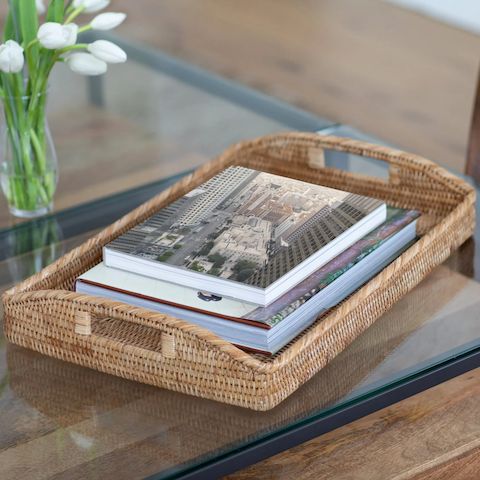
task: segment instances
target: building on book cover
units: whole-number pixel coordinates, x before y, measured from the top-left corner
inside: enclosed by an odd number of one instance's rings
[[[291,270],[381,205],[381,201],[358,195],[242,167],[230,167],[163,209],[109,244],[108,248],[128,254],[263,288],[267,287]]]

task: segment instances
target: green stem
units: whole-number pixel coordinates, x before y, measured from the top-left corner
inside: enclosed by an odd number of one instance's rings
[[[11,146],[11,166],[7,173],[9,177],[8,186],[8,195],[10,204],[19,210],[33,210],[51,203],[55,187],[55,173],[48,171],[46,152],[45,115],[46,80],[52,65],[48,62],[42,66],[44,75],[39,76],[42,80],[34,83],[35,96],[27,101],[23,89],[23,82],[20,76],[3,75],[3,82],[5,89],[4,109],[8,135]]]
[[[38,167],[40,175],[44,175],[46,170],[46,164],[45,149],[35,131],[33,128],[30,128],[30,134],[32,145],[34,149],[37,160]]]
[[[88,44],[84,43],[80,43],[70,46],[66,47],[57,51],[59,55],[60,54],[66,53],[73,50],[82,50],[87,48],[88,46]]]
[[[39,43],[39,42],[38,38],[34,38],[36,39],[31,40],[27,45],[25,48],[25,50],[28,50],[29,49],[36,44]]]
[[[66,24],[70,23],[80,14],[81,14],[84,9],[84,7],[83,6],[72,10],[72,11],[68,16],[64,22],[64,24]]]
[[[45,107],[47,83],[50,72],[62,53],[58,51],[49,51],[42,49],[38,49],[38,39],[34,38],[26,42],[25,55],[28,66],[28,82],[25,84],[21,74],[14,74],[0,73],[0,96],[3,101],[8,143],[6,160],[8,163],[6,171],[8,188],[6,192],[10,205],[20,210],[34,210],[50,204],[53,196],[56,184],[56,178],[55,171],[50,169],[47,147],[47,137],[45,129]],[[70,23],[84,8],[72,9],[65,23]],[[71,49],[86,48],[84,44]],[[39,50],[42,55],[35,55]]]
[[[79,34],[89,30],[93,29],[91,25],[89,24],[87,25],[85,25],[79,28],[77,33]]]

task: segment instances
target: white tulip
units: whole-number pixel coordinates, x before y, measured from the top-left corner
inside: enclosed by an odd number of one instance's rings
[[[97,40],[87,46],[87,50],[92,54],[99,59],[104,61],[108,63],[124,63],[127,59],[127,55],[124,50],[112,42],[105,40]]]
[[[103,9],[110,4],[110,0],[73,0],[73,6],[75,9],[79,8],[83,8],[83,12],[88,13],[93,13]]]
[[[70,23],[63,26],[66,40],[66,47],[71,46],[76,44],[78,32],[78,27],[79,26],[74,23]]]
[[[48,22],[41,25],[38,31],[37,36],[40,43],[44,48],[51,49],[59,49],[74,45],[77,39],[78,27],[75,23],[71,23],[64,25],[54,22]]]
[[[126,18],[126,13],[121,13],[107,12],[98,15],[92,19],[90,24],[93,29],[98,30],[110,30],[115,28],[121,24]]]
[[[42,15],[46,12],[46,8],[44,2],[44,0],[36,0],[36,8],[37,14]]]
[[[105,73],[107,70],[107,66],[106,62],[97,58],[93,55],[89,53],[82,52],[76,53],[70,55],[66,58],[66,62],[70,68],[73,72],[85,75],[99,75]]]
[[[6,73],[16,73],[20,72],[23,68],[24,64],[23,48],[19,44],[13,40],[9,40],[4,44],[0,45],[0,70]]]

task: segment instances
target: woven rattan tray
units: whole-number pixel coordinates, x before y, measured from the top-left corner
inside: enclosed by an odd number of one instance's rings
[[[11,342],[51,356],[118,376],[177,391],[259,410],[268,410],[282,401],[323,367],[448,256],[473,233],[475,192],[471,186],[430,161],[407,153],[348,139],[312,134],[292,133],[265,137],[233,146],[217,159],[208,163],[104,230],[39,273],[6,292],[3,297],[5,312],[5,334]],[[172,317],[121,303],[73,292],[75,278],[102,260],[102,246],[229,165],[240,165],[379,198],[394,206],[418,209],[423,213],[417,229],[421,238],[383,271],[313,325],[298,338],[273,357],[247,354],[204,329]],[[390,165],[388,181],[323,166],[323,149],[330,149],[383,160]]]

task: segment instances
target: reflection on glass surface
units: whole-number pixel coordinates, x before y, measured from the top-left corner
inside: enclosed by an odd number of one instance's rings
[[[0,253],[0,260],[6,259],[12,283],[17,283],[26,278],[38,272],[65,253],[64,247],[62,243],[63,235],[61,227],[55,217],[48,217],[26,224],[23,228],[13,229],[4,233],[2,240],[2,250]]]

